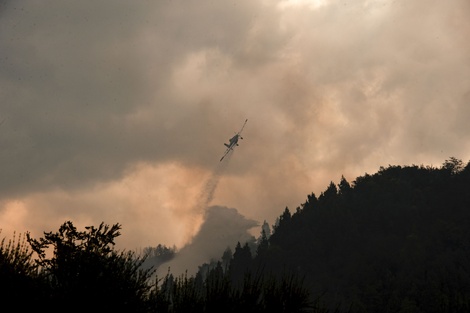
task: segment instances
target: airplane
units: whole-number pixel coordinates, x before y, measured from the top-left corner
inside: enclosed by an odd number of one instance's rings
[[[235,146],[239,146],[238,141],[239,139],[243,139],[242,135],[241,137],[241,132],[242,132],[248,120],[246,119],[242,127],[238,133],[236,133],[233,137],[229,139],[229,143],[224,143],[224,144],[227,148],[224,154],[220,160],[219,162],[221,162],[230,151],[232,151]]]

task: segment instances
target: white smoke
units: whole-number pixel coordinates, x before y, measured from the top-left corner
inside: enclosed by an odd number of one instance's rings
[[[158,277],[163,277],[167,273],[169,268],[172,274],[176,276],[183,274],[187,271],[188,275],[194,275],[197,271],[199,266],[212,260],[219,260],[227,246],[233,250],[237,242],[245,243],[255,239],[248,231],[252,228],[258,226],[258,222],[246,218],[235,209],[221,206],[212,206],[206,209],[204,217],[204,221],[198,233],[194,236],[192,241],[177,252],[175,258],[168,262],[161,265],[157,270]]]
[[[198,266],[215,259],[220,259],[224,250],[228,247],[234,248],[237,242],[247,242],[255,239],[248,231],[248,230],[258,225],[257,221],[247,219],[239,213],[236,209],[219,206],[208,207],[213,198],[218,184],[221,177],[227,168],[233,154],[233,150],[231,150],[222,161],[218,163],[204,185],[194,208],[196,212],[204,214],[204,220],[200,228],[196,234],[176,255],[174,259],[162,265],[156,270],[159,277],[164,276],[168,270],[175,275],[180,275],[187,271],[188,275],[193,275],[197,272]]]
[[[226,156],[223,161],[218,162],[218,163],[207,180],[202,189],[198,200],[195,208],[197,213],[203,213],[213,199],[216,189],[221,177],[227,168],[234,150],[231,150]]]

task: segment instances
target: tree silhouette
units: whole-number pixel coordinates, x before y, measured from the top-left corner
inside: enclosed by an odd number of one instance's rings
[[[330,310],[350,310],[354,312],[467,312],[470,308],[470,229],[468,225],[470,218],[470,162],[465,167],[460,159],[450,158],[439,168],[419,166],[395,166],[381,167],[377,173],[360,176],[350,185],[343,176],[337,188],[332,181],[318,199],[311,194],[301,208],[289,217],[286,210],[279,216],[280,223],[269,240],[268,250],[255,256],[255,262],[263,257],[272,272],[281,272],[285,267],[305,275],[312,295],[321,295]]]
[[[0,299],[4,308],[14,308],[18,311],[26,311],[34,309],[36,305],[35,303],[41,299],[44,295],[44,282],[39,274],[38,267],[35,263],[32,257],[33,252],[27,243],[25,237],[20,234],[17,239],[15,232],[12,239],[6,242],[4,237],[0,242]],[[28,299],[28,301],[23,300]]]
[[[443,169],[448,171],[452,174],[456,174],[460,172],[464,169],[463,161],[454,157],[450,157],[449,159],[444,162],[442,167]]]
[[[151,269],[144,270],[140,268],[144,260],[135,256],[133,252],[119,252],[114,250],[114,239],[119,235],[120,225],[116,224],[111,227],[102,223],[97,229],[93,226],[85,227],[86,231],[78,231],[71,221],[66,221],[56,233],[49,232],[44,234],[44,238],[34,239],[27,235],[27,239],[33,251],[37,253],[38,257],[37,263],[48,278],[50,292],[48,301],[53,311],[68,310],[77,311],[87,309],[108,311],[119,310],[126,310],[138,312],[146,310],[145,300],[151,286],[147,283],[152,273]],[[51,246],[53,255],[49,258],[46,252]]]
[[[247,242],[242,247],[239,241],[236,246],[233,254],[233,258],[230,263],[229,270],[231,281],[236,285],[240,285],[243,281],[245,274],[250,268],[252,257],[250,249]]]
[[[4,304],[17,303],[14,308],[21,312],[43,306],[54,312],[65,311],[197,312],[323,312],[327,309],[340,312],[470,312],[470,306],[470,187],[470,162],[465,165],[461,160],[451,157],[438,168],[413,165],[380,167],[377,173],[359,176],[351,184],[342,176],[338,186],[331,182],[318,198],[312,192],[292,215],[287,206],[279,217],[271,237],[264,222],[254,257],[249,245],[238,242],[233,253],[228,248],[220,260],[201,265],[195,277],[184,275],[175,278],[170,272],[162,279],[151,280],[153,270],[143,267],[146,256],[157,259],[173,257],[175,250],[161,245],[144,251],[144,257],[137,257],[134,253],[114,251],[114,239],[119,236],[120,224],[109,226],[103,223],[97,227],[90,226],[79,232],[71,222],[64,223],[57,232],[44,233],[44,238],[34,239],[27,235],[28,248],[23,240],[0,241],[0,296]],[[31,259],[36,252],[37,260]]]

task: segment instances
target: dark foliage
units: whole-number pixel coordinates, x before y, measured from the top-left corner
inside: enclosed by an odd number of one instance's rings
[[[310,300],[309,293],[302,280],[294,273],[281,273],[277,275],[255,272],[246,267],[241,280],[232,281],[233,274],[230,270],[224,271],[220,262],[214,267],[209,270],[205,279],[198,273],[195,278],[185,275],[175,278],[169,273],[151,295],[150,300],[157,312],[202,312],[228,312],[276,312],[285,313],[308,312],[324,312],[317,303]]]
[[[50,311],[160,312],[392,312],[470,312],[470,165],[452,157],[439,168],[416,166],[389,166],[372,175],[366,174],[349,183],[343,176],[338,185],[331,182],[318,198],[313,192],[293,214],[287,207],[277,220],[273,234],[265,222],[256,248],[238,242],[233,253],[227,248],[220,261],[201,265],[198,273],[193,278],[186,275],[175,277],[170,273],[160,280],[152,281],[153,269],[143,262],[150,257],[154,265],[173,258],[176,249],[159,245],[144,251],[144,257],[138,257],[132,252],[114,251],[114,239],[119,236],[120,224],[109,226],[102,223],[98,228],[91,226],[80,232],[69,222],[64,223],[56,233],[44,233],[44,238],[34,239],[27,234],[28,247],[23,237],[0,243],[0,298],[5,306],[22,312],[40,308]],[[38,259],[32,258],[34,251]]]
[[[0,300],[4,308],[10,308],[14,307],[16,311],[27,311],[35,308],[35,302],[41,299],[44,295],[42,291],[45,285],[39,274],[38,268],[32,257],[33,252],[27,243],[24,236],[19,236],[17,241],[15,234],[13,238],[7,242],[3,238],[0,243]]]
[[[321,295],[331,309],[337,308],[339,302],[341,309],[363,312],[470,312],[470,217],[470,165],[463,166],[463,162],[452,157],[439,168],[416,166],[391,166],[381,169],[374,175],[365,174],[350,184],[342,177],[338,187],[332,182],[318,198],[313,193],[292,216],[287,208],[281,216],[274,233],[269,240],[269,249],[263,249],[257,258],[268,259],[267,266],[275,272],[286,266],[306,275],[306,279],[313,294]]]
[[[143,265],[144,268],[153,268],[157,269],[160,265],[173,259],[176,253],[176,247],[168,247],[159,243],[156,247],[146,247],[143,251],[145,258]]]
[[[118,252],[113,249],[115,237],[119,236],[120,224],[110,226],[102,224],[97,228],[92,226],[86,227],[86,231],[78,231],[71,222],[67,222],[62,225],[57,233],[45,233],[43,238],[38,240],[31,238],[28,234],[28,240],[34,252],[38,254],[37,262],[47,282],[47,295],[42,299],[48,310],[57,311],[65,310],[75,312],[92,310],[105,312],[120,311],[145,312],[147,309],[145,301],[150,289],[148,281],[152,273],[150,269],[145,270],[141,269],[142,261],[131,252]],[[53,256],[48,259],[46,251],[51,246],[53,250]]]
[[[25,239],[16,243],[14,239],[6,244],[4,239],[0,245],[0,278],[1,294],[4,306],[20,311],[44,308],[51,312],[80,312],[85,311],[102,312],[267,312],[276,307],[276,312],[304,312],[315,308],[309,301],[309,294],[302,281],[294,274],[286,274],[282,276],[264,275],[260,272],[252,272],[252,258],[249,246],[238,243],[233,256],[229,248],[225,251],[221,261],[213,265],[201,266],[201,271],[194,277],[183,276],[175,278],[170,273],[160,281],[151,282],[152,269],[143,269],[145,259],[136,257],[133,252],[118,252],[113,249],[115,239],[119,234],[120,224],[109,226],[102,223],[98,228],[91,226],[79,232],[71,222],[65,222],[56,233],[51,232],[45,233],[43,238],[33,239],[27,233],[27,240],[32,250],[26,244]],[[167,255],[170,250],[162,246],[157,246],[156,255]],[[32,260],[33,252],[37,253],[38,259]]]

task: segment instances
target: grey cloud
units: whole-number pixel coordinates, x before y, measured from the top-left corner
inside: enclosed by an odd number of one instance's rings
[[[234,207],[256,219],[271,219],[286,205],[301,203],[312,190],[319,192],[333,179],[345,174],[349,180],[383,165],[401,163],[438,164],[451,155],[467,160],[470,156],[468,124],[469,63],[470,5],[464,0],[450,2],[408,1],[328,1],[316,10],[301,6],[280,10],[278,1],[228,1],[99,1],[94,3],[54,1],[7,3],[0,14],[0,120],[6,119],[0,127],[0,198],[18,198],[31,192],[60,188],[67,190],[91,189],[89,185],[121,178],[138,162],[155,163],[176,161],[185,165],[212,169],[223,151],[223,143],[237,131],[245,118],[249,119],[242,142],[222,178],[215,200]]]
[[[15,191],[47,187],[49,185],[74,186],[99,180],[119,177],[130,163],[143,160],[178,158],[191,162],[195,153],[200,161],[208,156],[200,153],[207,145],[206,137],[225,122],[218,121],[219,109],[210,104],[217,100],[207,94],[188,103],[178,100],[173,93],[171,80],[175,68],[191,53],[210,48],[216,48],[241,60],[249,58],[251,51],[242,51],[256,16],[264,8],[261,4],[248,1],[226,2],[144,2],[130,3],[126,1],[110,2],[103,1],[92,4],[51,1],[39,4],[31,1],[16,7],[11,4],[4,9],[0,37],[3,42],[0,81],[3,87],[1,116],[6,119],[1,138],[3,165],[1,171],[4,178],[1,190],[12,195]],[[147,115],[147,120],[133,119],[140,111]]]

